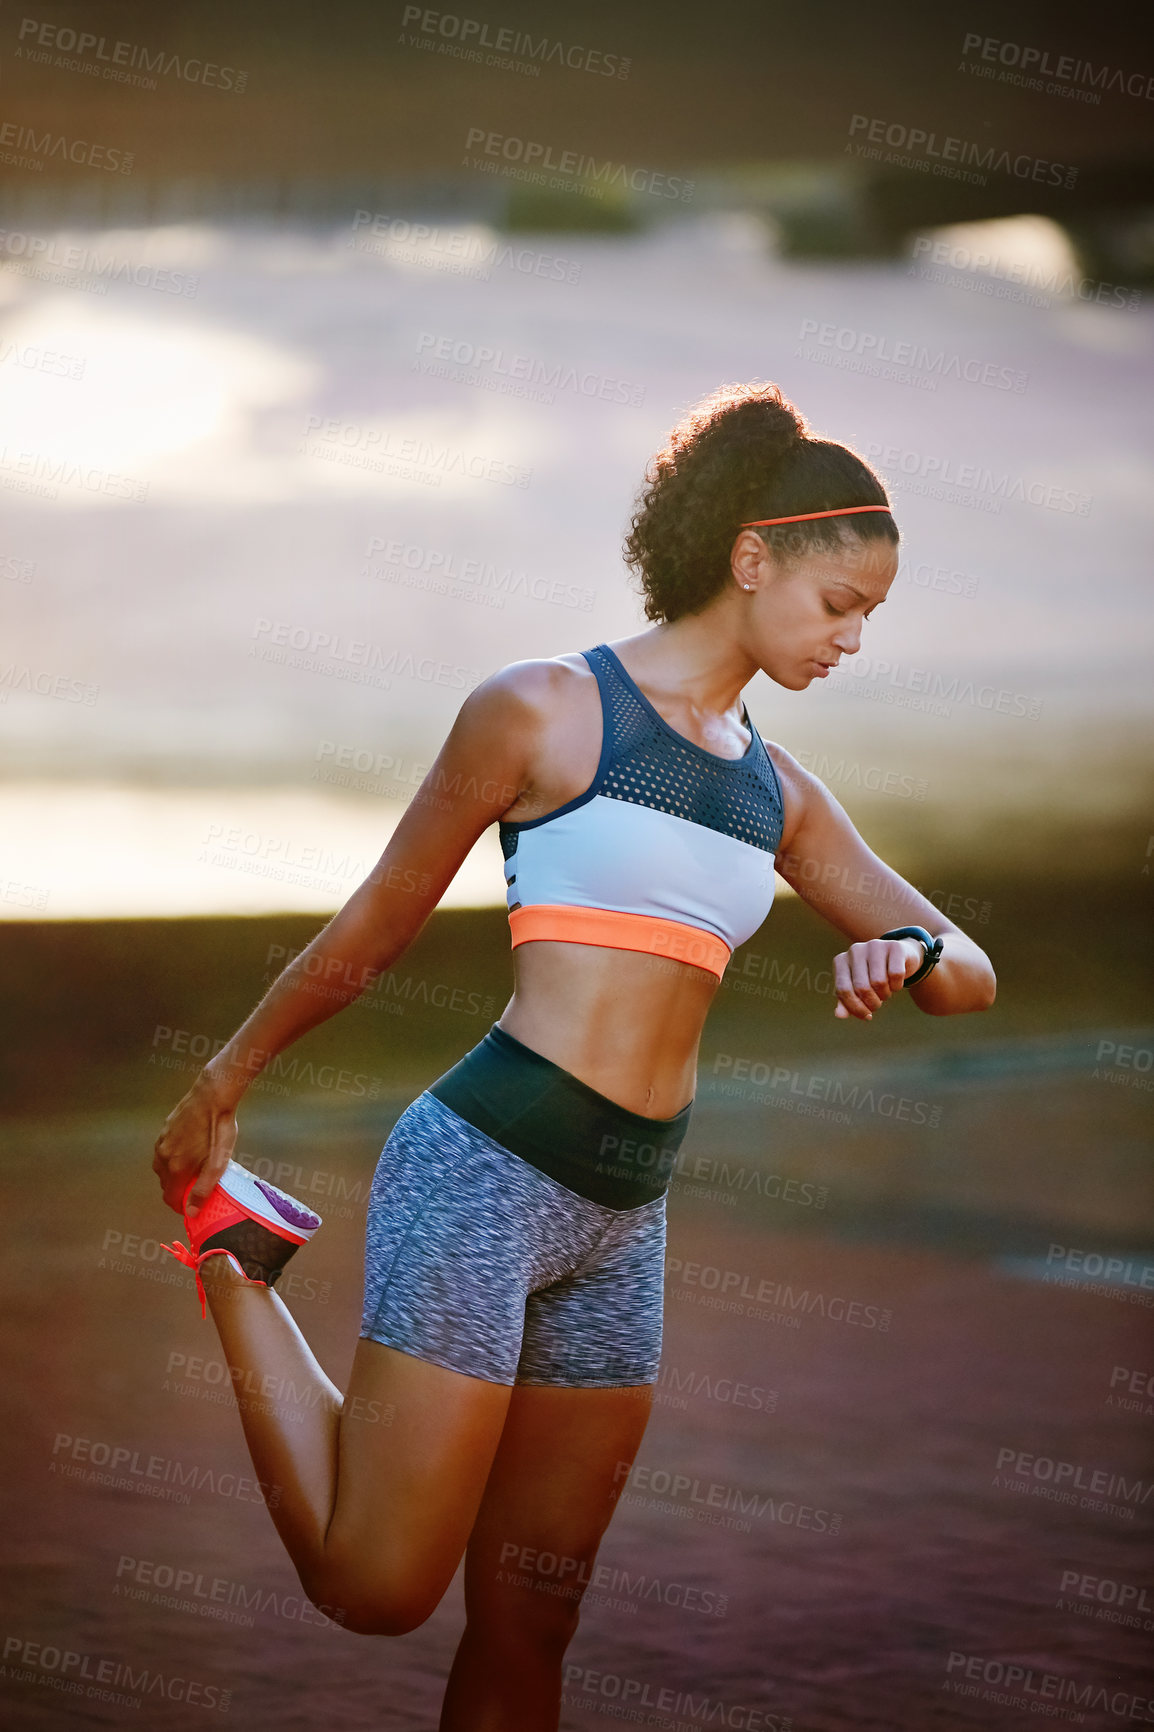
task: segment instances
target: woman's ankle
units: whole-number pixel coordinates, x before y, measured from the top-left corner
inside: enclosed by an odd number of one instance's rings
[[[270,1288],[262,1282],[252,1280],[242,1271],[230,1254],[222,1252],[205,1256],[199,1267],[199,1273],[207,1294],[221,1295],[237,1293],[245,1289],[264,1294],[271,1292]]]

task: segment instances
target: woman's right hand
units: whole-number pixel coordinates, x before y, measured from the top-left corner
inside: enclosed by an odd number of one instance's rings
[[[169,1114],[154,1147],[153,1169],[159,1177],[165,1202],[178,1213],[183,1211],[193,1218],[227,1167],[237,1140],[236,1103],[234,1096],[225,1093],[208,1072],[202,1072]]]

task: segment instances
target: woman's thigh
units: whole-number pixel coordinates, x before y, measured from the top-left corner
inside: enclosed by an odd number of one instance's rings
[[[457,1568],[478,1511],[506,1420],[512,1388],[443,1368],[415,1356],[362,1338],[358,1343],[341,1417],[336,1505],[326,1538],[322,1589],[329,1601],[351,1613],[354,1624],[377,1615],[386,1626],[415,1627],[435,1608]]]

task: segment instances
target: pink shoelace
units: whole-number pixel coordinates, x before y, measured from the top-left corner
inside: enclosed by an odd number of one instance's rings
[[[176,1240],[173,1244],[161,1243],[161,1248],[169,1252],[180,1262],[194,1271],[197,1289],[202,1304],[202,1320],[207,1318],[207,1296],[200,1274],[200,1267],[207,1258],[216,1255],[223,1255],[231,1258],[234,1265],[243,1276],[245,1272],[240,1267],[232,1253],[221,1247],[214,1248],[198,1254],[193,1252],[190,1247]],[[252,1279],[245,1275],[246,1280]]]

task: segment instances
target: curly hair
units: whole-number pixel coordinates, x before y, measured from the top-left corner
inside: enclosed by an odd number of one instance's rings
[[[864,459],[845,445],[813,436],[801,414],[772,382],[723,385],[694,406],[671,431],[662,449],[651,459],[624,545],[625,563],[638,575],[647,619],[670,622],[704,608],[728,582],[732,544],[742,521],[859,505],[889,505],[882,483]],[[757,529],[772,554],[786,562],[813,550],[844,551],[854,543],[884,540],[896,545],[899,533],[891,517],[881,512]]]

